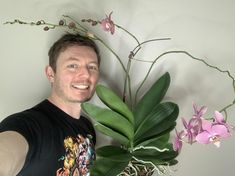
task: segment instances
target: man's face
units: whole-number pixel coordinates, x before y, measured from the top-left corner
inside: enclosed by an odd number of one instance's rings
[[[52,84],[52,95],[54,95],[58,98],[66,102],[75,103],[81,103],[90,99],[95,91],[95,87],[99,77],[99,69],[97,56],[95,52],[92,48],[84,46],[78,46],[76,45],[68,47],[65,51],[63,51],[59,54],[56,66],[56,73],[51,69],[54,76],[51,80]]]

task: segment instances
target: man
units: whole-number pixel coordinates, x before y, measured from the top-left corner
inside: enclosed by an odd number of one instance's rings
[[[81,115],[81,103],[90,99],[95,91],[95,87],[99,77],[99,70],[100,58],[98,49],[94,42],[90,39],[76,34],[65,34],[49,49],[49,66],[45,68],[46,75],[51,84],[51,93],[48,98],[32,108],[19,113],[14,114],[4,119],[0,124],[0,176],[51,176],[55,175],[60,176],[64,175],[83,176],[89,175],[89,167],[95,158],[94,147],[96,141],[95,132],[90,122]]]

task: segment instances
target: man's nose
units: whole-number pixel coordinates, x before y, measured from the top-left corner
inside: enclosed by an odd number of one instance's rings
[[[84,67],[80,67],[79,72],[78,76],[79,75],[81,77],[89,77],[90,75],[89,68],[88,70],[87,66],[82,66]]]

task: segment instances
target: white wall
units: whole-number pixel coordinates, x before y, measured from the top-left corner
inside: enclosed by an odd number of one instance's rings
[[[0,44],[1,48],[0,57],[0,120],[12,113],[28,108],[47,97],[50,87],[44,75],[44,68],[47,63],[47,52],[49,47],[63,31],[57,30],[45,32],[39,27],[35,27],[15,25],[1,25],[6,21],[12,20],[16,18],[28,21],[34,21],[42,19],[52,22],[57,22],[63,14],[71,15],[77,19],[88,18],[100,19],[107,13],[113,11],[113,18],[116,22],[135,34],[141,41],[153,38],[170,37],[171,41],[157,42],[152,48],[147,47],[139,57],[151,60],[156,56],[167,50],[185,50],[197,57],[205,59],[208,63],[230,71],[235,78],[235,55],[234,51],[235,41],[235,10],[235,1],[231,0],[154,0],[79,0],[66,0],[62,1],[54,0],[1,0],[0,11]],[[172,79],[171,86],[166,97],[180,105],[180,117],[190,117],[192,112],[191,105],[193,101],[201,105],[207,105],[209,109],[208,116],[211,116],[213,111],[222,107],[232,102],[234,98],[231,82],[226,76],[210,69],[200,63],[193,61],[185,55],[169,55],[158,62],[152,76],[157,77],[166,71],[170,72]],[[217,149],[213,146],[189,145],[184,146],[181,154],[178,158],[180,163],[175,167],[177,171],[172,175],[179,176],[207,176],[234,175],[234,169],[235,158],[232,153],[235,146],[235,140],[233,135],[231,138],[223,141],[221,148]],[[109,53],[102,51],[103,58],[102,69],[102,80],[118,90],[122,89],[122,79],[119,68]],[[123,57],[128,55],[128,51],[135,45],[119,32],[116,33],[118,37],[112,36],[106,38],[110,43]],[[141,63],[135,63],[131,73],[135,78],[133,85],[138,84],[144,72],[145,65]],[[235,106],[228,111],[230,123],[235,124]]]

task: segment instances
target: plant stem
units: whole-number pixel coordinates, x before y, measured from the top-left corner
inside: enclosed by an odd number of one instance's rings
[[[129,88],[128,91],[129,89],[129,94],[130,104],[131,110],[132,108],[132,103],[133,105],[132,98],[131,84],[131,80],[129,74],[131,66],[131,58],[129,58],[128,61],[126,68],[127,68],[126,70],[126,74],[124,82],[123,95],[123,101],[126,102],[126,100],[127,94],[126,96],[127,87]],[[136,36],[134,35],[124,28],[122,26],[115,24],[116,27],[122,30],[130,36],[136,41],[139,46],[140,44],[140,43]]]
[[[232,78],[232,83],[234,94],[235,92],[235,80],[234,78],[228,70],[223,70],[217,67],[207,63],[205,60],[198,58],[195,57],[189,53],[185,51],[167,51],[158,56],[152,63],[145,77],[138,88],[135,95],[135,102],[136,104],[138,94],[141,88],[147,79],[153,67],[156,62],[157,61],[164,56],[170,54],[176,54],[176,53],[180,54],[184,54],[190,57],[191,59],[199,61],[203,63],[207,66],[220,72],[223,73],[227,74],[227,75],[231,80]],[[226,112],[226,110],[235,104],[235,98],[232,103],[228,105],[227,105],[220,110],[220,112]],[[137,60],[140,61],[142,60]]]
[[[139,50],[142,45],[147,43],[156,41],[165,40],[171,40],[171,38],[159,38],[155,39],[147,40],[141,43],[137,43],[139,44],[131,51],[135,54],[132,54],[135,56]],[[135,51],[136,50],[138,51]]]
[[[127,82],[129,83],[128,87],[130,88],[131,86],[130,79],[129,81],[128,77],[130,70],[131,63],[131,59],[128,59],[127,67],[126,71],[127,69],[127,73],[125,77],[124,84],[123,99],[124,103],[126,100],[126,96]],[[132,100],[131,96],[132,98],[131,91],[130,89],[129,92],[130,96],[129,94],[130,98],[130,101],[132,105]]]
[[[140,43],[136,36],[134,35],[124,28],[122,26],[115,24],[115,26],[127,33],[127,34],[133,38],[137,42],[137,46],[135,47],[134,48],[130,53],[129,58],[126,69],[127,73],[126,71],[126,76],[124,82],[123,100],[124,102],[126,101],[126,97],[127,81],[129,84],[128,83],[129,91],[129,95],[131,107],[131,110],[133,105],[132,99],[131,82],[129,75],[130,70],[131,66],[131,61],[136,54],[137,54],[139,50],[140,51],[142,45],[150,42],[162,40],[170,40],[170,38],[163,38],[147,40],[143,42]]]
[[[122,30],[132,37],[133,38],[135,39],[138,44],[139,46],[140,44],[140,43],[136,36],[134,35],[130,32],[124,28],[119,25],[115,24],[115,26]]]

